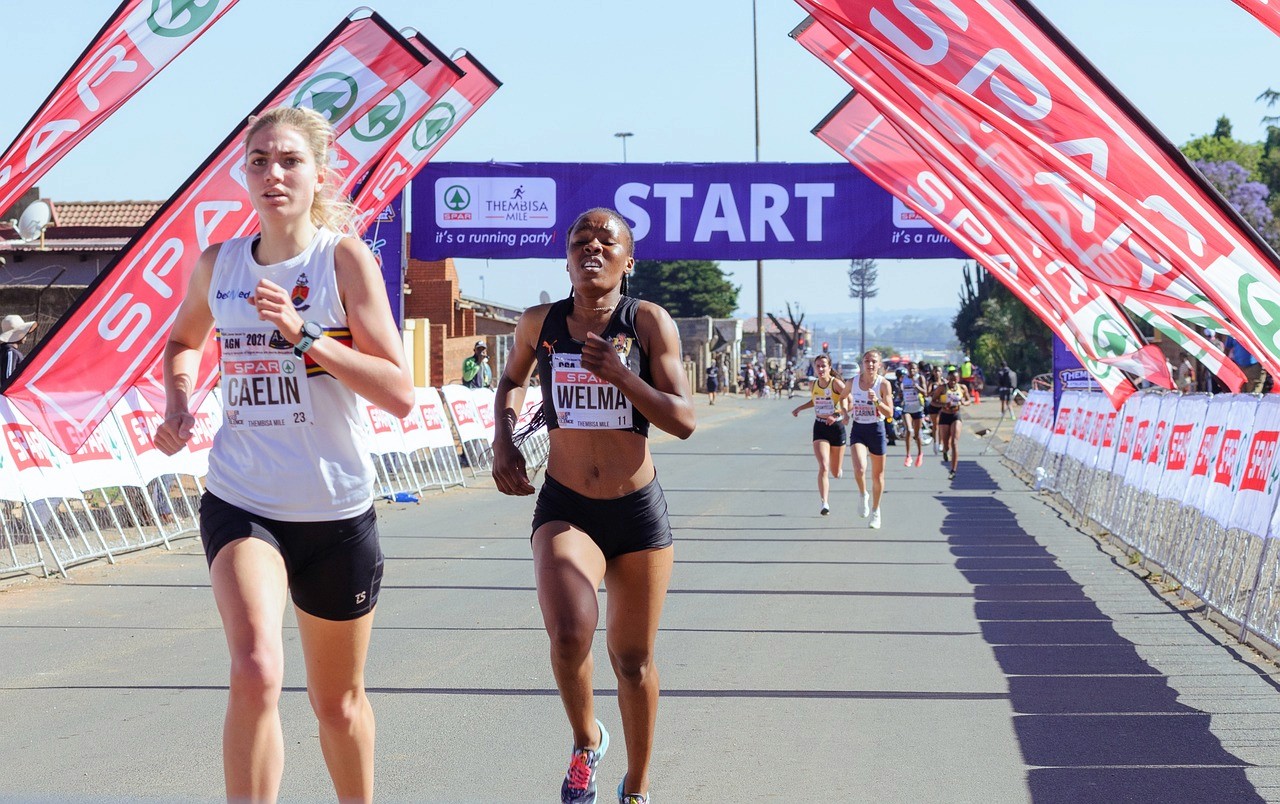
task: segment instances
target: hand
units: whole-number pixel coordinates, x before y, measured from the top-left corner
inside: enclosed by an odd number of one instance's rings
[[[254,293],[246,300],[255,306],[259,319],[273,324],[285,339],[296,345],[302,339],[302,326],[303,322],[287,292],[281,287],[266,279],[261,279],[255,288]]]
[[[498,439],[493,446],[493,468],[491,474],[499,491],[505,494],[515,496],[531,496],[535,491],[528,478],[525,458],[510,441],[504,443]]]
[[[611,343],[589,331],[583,345],[581,360],[582,367],[590,371],[602,380],[617,385],[617,380],[622,373],[628,373],[626,368],[615,351]]]
[[[168,415],[164,420],[153,436],[153,441],[158,449],[166,455],[173,455],[179,452],[184,448],[191,437],[195,421],[194,417],[188,412],[181,412]]]

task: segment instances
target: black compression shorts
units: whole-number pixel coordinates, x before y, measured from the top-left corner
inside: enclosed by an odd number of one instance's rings
[[[378,598],[383,571],[383,556],[379,543],[375,510],[372,505],[365,513],[348,519],[316,522],[288,522],[274,520],[245,511],[205,491],[200,504],[200,528],[207,561],[211,566],[219,551],[232,541],[247,537],[260,539],[275,547],[283,557],[293,603],[302,611],[325,620],[344,621],[358,618],[373,610]]]
[[[825,441],[833,447],[844,447],[848,442],[845,428],[842,422],[829,424],[815,419],[813,430],[813,441]]]
[[[621,497],[612,499],[597,499],[584,496],[546,475],[536,503],[532,524],[532,533],[548,522],[563,521],[585,532],[601,550],[606,560],[627,553],[670,546],[673,542],[665,496],[656,478],[644,487]]]

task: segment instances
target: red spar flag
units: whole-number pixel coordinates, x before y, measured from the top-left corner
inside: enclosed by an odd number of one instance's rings
[[[945,98],[944,114],[960,108],[1044,164],[1032,177],[1029,197],[1044,227],[1061,226],[1060,239],[1071,255],[1094,268],[1109,266],[1112,255],[1126,251],[1144,267],[1137,276],[1117,276],[1141,290],[1174,291],[1183,302],[1196,299],[1177,285],[1179,279],[1200,290],[1228,319],[1229,330],[1273,371],[1280,366],[1280,282],[1274,253],[1164,138],[1024,0],[959,0],[921,10],[888,0],[798,0],[844,41],[864,47],[882,69],[903,73],[925,97]],[[963,132],[944,118],[956,136],[968,136],[979,149],[990,140],[982,128]]]
[[[1124,315],[1105,299],[1102,288],[1091,277],[1081,272],[1027,222],[1020,208],[1006,200],[976,167],[968,163],[958,149],[931,125],[934,118],[894,96],[892,87],[820,26],[806,22],[791,33],[794,38],[861,91],[877,110],[891,119],[899,137],[905,138],[919,155],[913,162],[923,159],[939,177],[963,196],[969,208],[999,239],[998,252],[1018,266],[1027,291],[1051,293],[1051,303],[1079,333],[1077,340],[1096,359],[1147,378],[1166,387],[1173,387],[1166,363],[1156,347],[1142,345],[1143,339],[1132,329]]]
[[[1044,321],[1081,360],[1118,407],[1136,389],[1118,369],[1097,360],[1097,349],[1092,347],[1093,333],[1087,326],[1088,315],[1122,317],[1102,299],[1089,299],[1077,314],[1068,307],[1074,296],[1060,297],[1031,268],[1035,255],[1021,251],[1019,238],[1005,231],[1001,222],[985,214],[979,205],[966,204],[969,193],[920,155],[901,132],[862,95],[852,94],[814,129],[814,133],[872,179],[964,249]]]
[[[34,186],[51,167],[148,82],[221,17],[238,0],[210,0],[199,4],[177,0],[124,0],[0,159],[0,213],[12,206],[22,194]]]
[[[454,62],[466,72],[374,168],[353,201],[368,224],[400,193],[415,174],[502,84],[474,57],[464,53]]]
[[[338,136],[331,154],[331,165],[345,175],[342,192],[349,193],[352,185],[371,168],[430,107],[432,103],[459,79],[462,71],[420,34],[407,41],[430,61]],[[199,406],[208,392],[218,384],[220,345],[212,334],[206,347],[189,403],[193,410]],[[136,386],[156,410],[164,411],[166,405],[162,353],[149,370],[137,380]],[[250,231],[257,231],[256,215]]]
[[[245,194],[243,124],[234,131],[118,255],[25,362],[4,393],[39,429],[72,453],[116,402],[159,358],[197,257],[208,244],[252,232],[257,220]],[[254,112],[281,105],[311,106],[322,113],[342,132],[423,65],[424,58],[377,14],[356,20],[346,19]],[[65,437],[68,430],[78,434],[79,441]],[[60,420],[73,426],[55,426]]]
[[[1237,5],[1244,9],[1269,28],[1273,32],[1280,36],[1280,3],[1275,0],[1233,0]]]

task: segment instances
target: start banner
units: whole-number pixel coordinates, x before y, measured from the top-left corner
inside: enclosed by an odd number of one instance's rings
[[[967,255],[915,213],[848,164],[705,163],[615,164],[539,163],[442,163],[425,165],[413,183],[411,256],[425,261],[455,257],[490,258],[564,258],[564,232],[579,213],[594,207],[610,207],[621,213],[634,228],[637,258],[651,259],[753,260],[758,259],[963,258]]]

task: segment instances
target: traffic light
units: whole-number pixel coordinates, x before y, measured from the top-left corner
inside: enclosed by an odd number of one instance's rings
[[[824,341],[822,344],[822,351],[824,352],[828,352],[829,350],[829,342]]]
[[[799,349],[803,350],[805,346],[805,339],[803,335],[798,337],[797,345]]]

